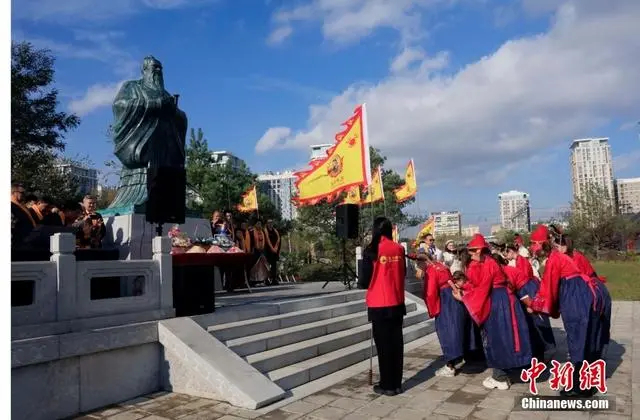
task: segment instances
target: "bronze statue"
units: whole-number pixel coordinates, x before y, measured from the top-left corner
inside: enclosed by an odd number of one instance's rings
[[[142,205],[147,201],[146,175],[148,167],[185,167],[185,141],[187,129],[187,118],[185,113],[178,108],[178,95],[171,95],[165,90],[162,65],[155,57],[149,56],[144,58],[142,68],[142,79],[125,82],[115,97],[113,105],[114,122],[113,126],[114,152],[123,165],[117,194],[109,209],[126,209]]]

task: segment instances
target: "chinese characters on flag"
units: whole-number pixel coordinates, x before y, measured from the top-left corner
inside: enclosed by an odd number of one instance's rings
[[[258,210],[258,202],[257,195],[256,186],[254,185],[245,192],[242,196],[242,202],[237,207],[238,211],[243,212],[252,212]]]
[[[583,391],[595,388],[602,394],[607,393],[606,378],[606,362],[603,360],[598,360],[591,363],[583,360],[579,373],[580,382],[579,389]],[[574,367],[571,362],[561,363],[552,359],[551,364],[549,383],[551,390],[558,391],[562,390],[571,391],[574,386]],[[531,394],[538,395],[537,380],[547,368],[546,364],[537,360],[536,358],[532,358],[530,369],[523,369],[520,376],[521,381],[529,383],[529,390]]]
[[[360,195],[360,186],[352,186],[347,192],[347,194],[342,203],[343,204],[355,204],[360,205],[361,200]]]
[[[295,173],[297,194],[295,200],[298,205],[313,205],[324,199],[332,201],[342,192],[357,186],[371,184],[371,175],[369,159],[369,148],[366,119],[366,108],[364,104],[355,109],[354,114],[344,123],[345,129],[336,136],[336,143],[327,153],[326,158],[314,160],[310,162],[311,169]]]

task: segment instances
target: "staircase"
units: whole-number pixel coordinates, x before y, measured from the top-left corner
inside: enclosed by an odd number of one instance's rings
[[[360,362],[369,359],[371,328],[367,318],[364,299],[364,291],[358,290],[273,303],[279,307],[277,315],[258,317],[208,326],[207,331],[286,392]],[[404,339],[407,343],[433,332],[433,326],[423,306],[415,304],[408,294],[406,303],[407,315],[404,319]]]

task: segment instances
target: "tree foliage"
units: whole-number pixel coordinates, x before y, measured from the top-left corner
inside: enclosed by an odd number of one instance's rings
[[[202,212],[204,217],[210,217],[212,212],[216,210],[222,211],[229,210],[235,213],[237,206],[241,201],[242,195],[253,185],[257,184],[257,176],[245,165],[236,169],[230,165],[216,165],[204,134],[200,128],[196,130],[192,128],[190,132],[188,144],[185,151],[186,157],[187,186],[200,196],[202,202],[194,209]],[[258,193],[258,212],[251,214],[237,214],[237,219],[243,221],[249,221],[258,217],[263,220],[273,219],[281,231],[286,230],[288,224],[283,222],[279,211],[266,195]]]
[[[25,42],[18,43],[12,42],[11,51],[11,176],[13,182],[22,182],[29,191],[42,193],[60,201],[76,198],[77,192],[77,183],[55,170],[56,153],[64,151],[65,145],[64,134],[77,127],[80,121],[77,116],[58,111],[58,90],[50,86],[54,80],[54,58],[48,50],[35,48],[32,44]]]
[[[631,218],[617,213],[614,201],[607,189],[596,184],[589,184],[585,189],[584,193],[572,203],[571,210],[567,217],[569,226],[567,232],[573,240],[576,247],[580,248],[589,253],[596,256],[604,249],[622,250],[626,241],[636,237],[640,232],[640,222]]]

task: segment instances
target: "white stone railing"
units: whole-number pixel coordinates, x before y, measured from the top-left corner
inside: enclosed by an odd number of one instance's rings
[[[75,237],[68,233],[58,233],[50,237],[51,258],[49,262],[12,262],[12,286],[28,289],[24,282],[33,282],[33,299],[22,306],[12,306],[12,327],[40,324],[47,324],[86,319],[112,319],[120,315],[156,311],[173,310],[171,242],[168,237],[155,237],[152,242],[153,256],[151,260],[106,261],[77,261],[73,253],[75,249]],[[93,278],[135,276],[141,285],[141,293],[135,296],[100,299],[91,299],[91,282]],[[94,322],[90,325],[100,326],[101,322]]]

